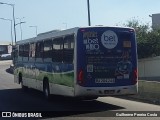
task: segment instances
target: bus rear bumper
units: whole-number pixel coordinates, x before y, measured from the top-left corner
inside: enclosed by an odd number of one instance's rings
[[[75,88],[75,96],[95,96],[99,97],[108,96],[125,95],[133,95],[138,93],[138,89],[137,84],[135,85],[126,86],[110,87],[84,87],[77,85]]]

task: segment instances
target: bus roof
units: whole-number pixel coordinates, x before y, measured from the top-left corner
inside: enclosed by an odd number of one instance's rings
[[[65,35],[70,34],[76,33],[78,29],[78,27],[73,28],[64,30],[54,30],[47,32],[38,34],[37,37],[35,37],[27,39],[21,41],[17,41],[16,45],[17,44],[18,45],[22,44],[31,43],[43,40],[51,38],[55,38],[56,37]]]
[[[121,28],[134,29],[130,27],[126,27],[112,26],[113,27],[109,26],[103,26],[99,25],[97,26],[93,26],[81,27],[77,27],[64,30],[54,30],[38,34],[37,37],[35,37],[27,39],[21,41],[17,41],[16,44],[18,45],[22,44],[31,43],[47,39],[51,38],[55,38],[61,36],[67,35],[68,33],[68,35],[71,34],[75,33],[79,30],[78,29],[82,28],[86,29],[84,28],[94,28],[101,27],[116,28]]]

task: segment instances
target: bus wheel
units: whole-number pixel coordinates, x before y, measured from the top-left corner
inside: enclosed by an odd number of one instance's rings
[[[28,87],[23,85],[23,81],[21,81],[21,87],[23,91],[27,91],[28,89]]]
[[[28,87],[23,85],[22,73],[21,75],[20,73],[19,78],[19,82],[21,85],[21,87],[23,91],[27,91]]]
[[[45,99],[49,100],[50,96],[49,84],[47,80],[45,80],[43,84],[43,91],[45,98]]]

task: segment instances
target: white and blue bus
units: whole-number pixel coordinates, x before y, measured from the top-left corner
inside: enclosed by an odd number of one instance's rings
[[[44,92],[45,97],[48,98],[51,94],[58,95],[76,97],[91,98],[95,98],[103,96],[128,95],[132,94],[136,94],[138,90],[137,87],[138,83],[137,82],[137,48],[136,42],[135,33],[134,29],[130,28],[114,27],[107,27],[98,26],[94,27],[78,27],[61,31],[52,31],[44,33],[38,34],[37,37],[25,40],[19,41],[16,44],[16,49],[14,55],[15,70],[14,71],[15,82],[21,84],[23,89],[29,88],[33,88]]]

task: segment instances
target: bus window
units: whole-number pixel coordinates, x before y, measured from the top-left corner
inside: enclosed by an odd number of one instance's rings
[[[23,56],[24,58],[23,59],[24,61],[28,61],[29,53],[29,44],[25,44],[24,47]]]
[[[36,58],[43,58],[43,41],[41,42],[37,42],[36,45]]]
[[[69,35],[71,36],[66,36],[64,39],[64,44],[63,57],[63,62],[68,63],[73,63],[73,59],[74,49],[74,35]]]
[[[23,51],[24,47],[25,46],[21,45],[19,47],[19,56],[22,57],[23,57]]]
[[[51,39],[49,40],[44,41],[44,59],[47,58],[52,58],[52,40]]]
[[[30,46],[29,57],[31,61],[34,61],[35,55],[35,43],[31,43]]]
[[[15,65],[16,62],[17,64],[18,60],[18,49],[19,45],[15,46],[13,48],[13,64]]]
[[[53,54],[52,58],[53,62],[63,62],[63,38],[57,38],[53,40]]]

